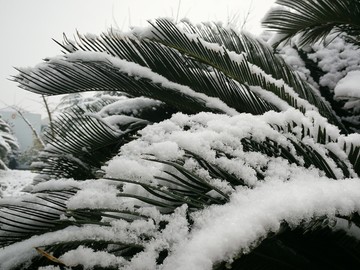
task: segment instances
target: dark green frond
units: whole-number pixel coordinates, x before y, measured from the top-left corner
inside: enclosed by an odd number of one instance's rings
[[[135,63],[132,67],[133,71],[128,70],[127,62],[121,60],[120,63],[123,69],[106,61],[106,55],[98,53],[90,53],[88,57],[102,58],[103,60],[95,60],[89,61],[80,59],[69,59],[66,57],[62,60],[51,61],[42,68],[35,69],[30,73],[23,71],[14,79],[26,89],[38,93],[50,95],[89,91],[122,91],[130,94],[134,96],[145,96],[163,101],[177,109],[189,113],[195,113],[201,111],[212,111],[223,112],[223,110],[214,106],[207,106],[206,96],[200,96],[194,92],[189,88],[184,89],[181,85],[164,80],[155,73],[147,69],[143,69]]]
[[[300,33],[300,42],[301,46],[313,43],[320,40],[324,40],[327,35],[334,31],[338,33],[346,32],[349,36],[349,40],[359,45],[360,27],[360,1],[356,0],[339,0],[335,1],[329,0],[302,0],[298,1],[286,0],[276,0],[277,4],[287,7],[289,9],[275,9],[269,12],[262,22],[264,26],[276,31],[282,35],[280,42],[288,39]]]
[[[230,51],[234,51],[238,54],[246,53],[245,56],[249,62],[261,68],[265,73],[271,75],[274,79],[283,80],[288,85],[301,97],[317,107],[323,116],[325,116],[344,130],[346,130],[334,114],[329,106],[320,95],[316,93],[308,83],[301,79],[299,77],[285,62],[281,57],[273,53],[273,50],[268,45],[253,37],[247,34],[243,33],[240,35],[233,30],[229,30],[219,25],[214,25],[204,24],[196,27],[188,23],[184,23],[186,27],[184,28],[190,33],[197,34],[206,41],[216,43],[225,47]],[[297,105],[290,104],[295,107]]]
[[[44,134],[47,145],[35,162],[33,163],[32,168],[40,172],[42,177],[65,178],[72,178],[80,180],[96,178],[98,172],[103,164],[117,154],[120,147],[135,138],[136,133],[147,125],[151,123],[164,120],[172,114],[173,110],[165,105],[160,103],[155,106],[152,102],[149,105],[137,110],[135,115],[121,111],[121,104],[117,109],[117,113],[120,113],[112,124],[106,122],[105,118],[101,118],[99,114],[88,112],[79,107],[75,107],[59,116],[53,123],[52,129],[50,129]],[[130,103],[132,100],[136,101],[135,99],[129,99]],[[39,181],[41,177],[37,177]]]
[[[288,103],[291,106],[298,109],[304,113],[308,108],[308,102],[317,107],[322,115],[330,119],[331,122],[341,125],[337,118],[321,97],[317,95],[311,87],[304,82],[289,68],[282,68],[287,65],[281,60],[272,54],[271,50],[259,41],[254,40],[248,36],[241,38],[234,32],[228,33],[234,40],[229,48],[237,48],[240,52],[236,52],[229,51],[219,45],[217,49],[213,49],[213,45],[208,43],[199,36],[195,38],[180,29],[173,23],[165,19],[158,19],[153,23],[154,33],[157,41],[167,46],[175,48],[184,54],[190,55],[199,61],[219,70],[229,77],[244,85],[248,86],[253,92],[258,86],[260,89],[260,93],[269,91]],[[284,74],[286,75],[284,79],[290,84],[285,84],[281,81]],[[264,70],[274,76],[272,79]],[[281,69],[280,74],[276,73]],[[281,79],[278,82],[277,78]]]
[[[68,113],[62,114],[53,124],[52,129],[45,133],[45,137],[47,141],[47,146],[32,165],[33,169],[37,170],[46,177],[85,179],[94,178],[96,172],[104,162],[117,153],[117,149],[121,146],[121,139],[129,135],[116,131],[105,123],[87,114],[80,108],[75,107]],[[133,130],[135,133],[138,129]]]
[[[34,197],[22,200],[22,202],[14,204],[4,203],[0,203],[0,211],[1,215],[0,220],[0,248],[17,242],[29,238],[34,235],[61,229],[67,226],[64,222],[62,225],[58,217],[66,211],[65,202],[76,193],[76,189],[72,188],[67,190],[58,191],[42,192],[37,193]]]
[[[130,61],[149,68],[153,71],[165,77],[169,80],[182,85],[186,85],[197,92],[203,93],[212,97],[218,97],[228,105],[240,112],[246,112],[255,114],[259,114],[269,110],[278,110],[275,106],[266,102],[255,93],[249,91],[248,87],[239,84],[230,79],[216,69],[211,70],[206,66],[199,63],[194,59],[190,58],[186,55],[180,54],[177,50],[160,44],[150,40],[138,40],[133,37],[123,37],[111,32],[103,35],[96,39],[88,39],[83,36],[79,36],[80,40],[94,46],[84,47],[77,43],[76,50],[104,51],[113,56]]]
[[[244,255],[234,261],[231,265],[231,269],[278,269],[282,270],[297,269],[356,269],[359,265],[360,247],[358,241],[342,230],[337,230],[331,226],[326,225],[328,220],[319,218],[320,227],[313,224],[306,224],[295,229],[291,229],[288,225],[284,224],[280,233],[274,236],[270,236],[266,239],[249,254]],[[214,269],[228,269],[229,265],[223,264]],[[306,226],[312,227],[307,231]]]

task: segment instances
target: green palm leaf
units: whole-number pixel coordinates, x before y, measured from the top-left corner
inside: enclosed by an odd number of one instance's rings
[[[123,91],[136,96],[142,95],[161,100],[183,112],[192,113],[202,111],[209,111],[235,113],[229,108],[233,108],[240,112],[249,112],[257,114],[273,109],[277,110],[283,108],[280,100],[286,101],[289,105],[304,111],[315,108],[311,103],[319,109],[320,113],[327,117],[334,123],[339,124],[337,119],[326,104],[307,84],[303,82],[288,69],[280,74],[286,74],[288,85],[279,80],[273,79],[261,69],[274,75],[285,63],[273,56],[269,48],[257,41],[245,36],[241,39],[233,32],[229,33],[237,43],[233,42],[238,48],[242,47],[245,51],[237,52],[232,52],[221,46],[210,45],[206,41],[182,31],[174,24],[168,20],[160,19],[155,21],[153,25],[155,36],[140,40],[133,37],[119,37],[114,34],[110,33],[97,39],[88,39],[84,37],[80,37],[81,42],[93,45],[84,47],[80,44],[73,44],[69,51],[85,50],[106,52],[114,57],[132,61],[136,64],[130,74],[127,69],[119,68],[124,63],[108,56],[92,53],[71,53],[66,55],[61,59],[50,60],[42,66],[29,72],[23,70],[15,79],[25,88],[31,91],[46,94],[64,93],[91,90],[114,90]],[[155,72],[166,77],[170,82],[159,82],[160,78],[151,72]],[[219,98],[228,105],[228,108],[220,104],[214,105],[214,98]],[[275,98],[268,99],[273,94],[279,97],[277,102]],[[150,74],[148,69],[143,69],[139,67],[147,67],[151,69]],[[262,56],[266,57],[267,61],[261,60]],[[179,87],[186,84],[189,88]],[[277,67],[270,69],[271,65]],[[255,53],[251,52],[255,47]]]
[[[300,34],[300,45],[302,46],[313,43],[317,41],[322,40],[332,32],[339,34],[343,32],[348,33],[350,41],[359,44],[360,27],[360,2],[356,0],[341,0],[337,1],[325,0],[303,0],[295,2],[290,0],[277,0],[276,3],[284,6],[290,9],[275,9],[268,13],[263,22],[264,26],[277,31],[282,35],[278,43]]]
[[[129,71],[127,66],[128,62],[114,58],[110,58],[102,53],[84,53],[76,55],[70,59],[66,56],[62,59],[50,61],[44,66],[34,70],[30,74],[26,71],[21,72],[15,79],[18,82],[25,88],[36,93],[51,94],[51,95],[75,92],[92,91],[122,91],[130,94],[134,96],[146,96],[152,98],[161,100],[179,110],[190,113],[195,113],[201,111],[230,112],[235,114],[235,111],[216,99],[197,93],[189,88],[167,80],[146,68],[133,64],[133,70]],[[116,61],[116,65],[110,62],[103,62],[111,59]],[[81,58],[86,55],[85,59]]]
[[[58,230],[67,226],[65,221],[62,225],[58,217],[66,211],[65,202],[76,193],[76,189],[72,188],[64,190],[44,192],[40,192],[33,196],[26,198],[15,204],[6,203],[0,202],[0,209],[1,214],[0,223],[0,248],[17,242],[29,238],[34,235],[56,230]]]
[[[115,130],[105,123],[95,118],[85,114],[84,110],[78,107],[74,107],[69,113],[62,114],[57,120],[53,122],[52,129],[49,129],[45,136],[47,143],[46,147],[32,165],[32,168],[40,172],[43,176],[37,177],[37,181],[41,181],[41,177],[45,177],[85,179],[94,178],[96,172],[106,160],[117,153],[116,149],[120,148],[119,140],[138,130],[140,126],[129,132],[124,134]]]
[[[257,114],[270,110],[277,110],[277,108],[249,90],[246,86],[238,84],[224,75],[216,69],[210,70],[193,59],[181,54],[176,50],[162,45],[150,40],[138,40],[132,36],[126,37],[120,36],[115,33],[110,32],[95,39],[79,35],[79,42],[75,44],[73,42],[71,49],[67,49],[69,53],[75,50],[94,51],[98,51],[105,52],[115,57],[136,63],[149,68],[153,71],[165,77],[169,80],[183,85],[187,85],[194,90],[208,95],[214,97],[218,97],[228,105],[240,112],[247,112]],[[64,48],[70,48],[70,42],[64,44]],[[84,43],[93,45],[85,47],[81,45]]]
[[[302,98],[305,99],[319,108],[321,112],[326,113],[327,117],[332,118],[333,115],[328,106],[323,100],[307,83],[300,79],[298,75],[287,65],[281,57],[273,53],[273,50],[266,44],[248,34],[242,33],[241,35],[231,29],[230,30],[225,28],[220,25],[214,25],[204,24],[196,27],[190,24],[185,22],[185,28],[189,33],[196,34],[203,39],[208,42],[216,43],[223,46],[230,51],[233,51],[239,54],[245,53],[246,60],[261,68],[265,73],[270,75],[274,78],[283,80],[287,84]]]
[[[155,40],[167,46],[175,48],[181,52],[190,55],[199,61],[218,69],[231,78],[242,84],[247,85],[252,91],[256,91],[260,95],[269,92],[274,94],[287,103],[303,112],[312,108],[311,103],[317,107],[322,115],[327,117],[334,123],[341,125],[327,104],[323,101],[321,97],[317,96],[311,88],[293,73],[285,68],[280,74],[289,73],[286,77],[291,82],[291,86],[284,84],[280,81],[274,80],[263,71],[263,67],[269,70],[269,66],[278,66],[277,70],[272,69],[271,73],[276,73],[285,62],[273,56],[269,48],[257,41],[247,36],[241,40],[244,44],[237,44],[230,47],[240,48],[240,53],[234,53],[221,46],[215,46],[208,43],[199,36],[188,34],[180,29],[173,23],[165,19],[158,19],[153,23]],[[239,36],[236,36],[235,32],[230,32],[231,36],[239,43]],[[260,53],[266,57],[260,60],[261,56],[255,56]],[[309,101],[304,99],[309,97]],[[279,77],[278,73],[275,78]],[[251,51],[255,48],[254,52]],[[272,99],[274,105],[274,100]]]

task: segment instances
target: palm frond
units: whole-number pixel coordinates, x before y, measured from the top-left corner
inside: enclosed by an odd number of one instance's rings
[[[353,269],[359,265],[359,246],[358,241],[350,236],[344,231],[336,230],[331,226],[325,226],[327,219],[318,218],[319,225],[309,224],[304,223],[304,225],[292,230],[287,224],[283,224],[280,234],[270,236],[266,239],[249,254],[242,256],[234,261],[231,265],[231,269],[261,269],[265,266],[271,269],[281,269],[285,270],[290,269],[339,269],[344,268]],[[227,269],[226,264],[222,263],[216,269]],[[311,228],[306,231],[306,227]]]
[[[31,71],[21,70],[15,80],[28,90],[45,94],[53,94],[92,90],[112,90],[123,91],[136,96],[142,95],[161,100],[183,112],[190,113],[206,111],[224,112],[234,114],[234,109],[240,112],[248,112],[259,114],[269,110],[278,110],[283,108],[283,100],[289,105],[304,111],[316,108],[332,122],[340,125],[336,117],[331,111],[326,103],[305,83],[287,68],[283,69],[281,75],[286,75],[286,85],[279,78],[279,73],[273,79],[266,72],[274,75],[285,65],[282,61],[273,56],[269,48],[248,36],[240,37],[234,31],[225,34],[225,30],[221,29],[222,35],[230,35],[235,40],[231,47],[243,48],[240,52],[229,51],[226,47],[219,45],[211,45],[199,35],[195,39],[194,34],[186,33],[173,23],[164,19],[159,19],[152,24],[155,37],[151,36],[147,39],[134,38],[134,36],[124,37],[111,32],[95,39],[79,36],[81,42],[73,43],[70,52],[61,59],[54,59]],[[122,61],[114,61],[118,58],[135,63],[131,71],[124,69]],[[159,82],[157,73],[164,76],[166,81]],[[228,106],[214,104],[218,98]],[[85,42],[93,46],[82,46]],[[87,50],[80,54],[79,50]],[[274,97],[269,100],[269,95]],[[265,56],[267,60],[261,60]],[[179,86],[184,84],[186,88]],[[70,47],[65,44],[65,48]]]
[[[65,202],[76,193],[76,189],[72,188],[70,189],[37,193],[36,196],[31,196],[16,203],[0,202],[0,209],[1,214],[0,221],[0,246],[3,247],[29,238],[34,235],[56,230],[58,230],[67,226],[64,221],[63,225],[58,217],[66,211]]]
[[[231,36],[234,41],[230,41],[226,44],[220,44],[231,48],[236,48],[237,51],[231,51],[221,46],[215,46],[209,43],[200,36],[189,34],[183,31],[173,23],[165,19],[158,19],[153,23],[155,40],[167,46],[175,48],[181,52],[189,55],[200,61],[217,69],[238,82],[247,86],[252,90],[261,95],[268,92],[274,94],[282,100],[287,102],[291,106],[298,109],[303,112],[307,111],[312,105],[316,106],[322,115],[330,119],[330,121],[336,124],[341,125],[329,106],[324,101],[309,85],[301,80],[290,68],[282,67],[287,65],[280,59],[275,56],[267,46],[257,40],[245,35],[242,38],[233,31],[227,33],[225,29],[219,28],[224,40],[227,36]],[[282,74],[284,78],[288,84],[284,84]],[[266,72],[274,76],[272,79]],[[279,105],[272,100],[273,104],[279,106]],[[206,34],[212,30],[207,29]],[[258,86],[260,90],[256,91]],[[276,80],[278,77],[281,81]]]
[[[37,159],[33,162],[32,167],[45,177],[85,179],[94,178],[96,172],[107,159],[116,154],[116,149],[120,148],[120,140],[128,135],[115,130],[105,123],[95,118],[85,114],[85,111],[78,107],[74,107],[70,113],[63,113],[53,124],[52,129],[45,133],[45,137],[47,141],[47,147],[42,151]]]
[[[53,122],[52,129],[49,129],[44,135],[47,143],[46,147],[31,166],[42,175],[36,178],[38,182],[45,177],[62,178],[87,179],[96,178],[98,172],[103,164],[117,154],[120,147],[126,143],[136,138],[136,133],[147,125],[153,122],[161,121],[170,116],[173,110],[167,106],[159,102],[151,102],[147,99],[136,98],[138,99],[127,99],[127,106],[135,105],[135,103],[144,100],[144,104],[127,112],[125,108],[121,108],[121,99],[114,103],[115,99],[104,103],[110,103],[109,106],[105,106],[97,113],[85,110],[80,107],[73,107],[66,112],[62,114]],[[113,113],[117,119],[106,122],[106,116],[112,117]],[[92,109],[94,105],[88,104],[87,110]],[[96,108],[100,104],[98,100],[95,104]],[[117,106],[116,110],[112,107]],[[136,111],[135,115],[131,112]]]
[[[75,43],[69,53],[74,50],[95,51],[105,52],[115,57],[136,63],[149,68],[153,71],[165,77],[169,80],[189,87],[198,92],[206,94],[212,97],[218,97],[228,105],[240,112],[246,112],[255,114],[259,114],[269,110],[278,110],[275,106],[267,102],[256,94],[252,92],[245,86],[235,82],[216,69],[211,70],[200,64],[196,60],[179,53],[176,49],[171,48],[150,40],[139,40],[134,37],[121,36],[112,32],[108,32],[95,39],[84,36],[78,35],[79,41]],[[93,46],[82,46],[83,42]],[[65,48],[70,47],[67,41]]]
[[[27,90],[35,92],[49,95],[88,91],[122,91],[130,94],[134,96],[144,96],[164,101],[169,105],[181,111],[189,113],[195,113],[201,111],[230,112],[233,114],[236,112],[217,99],[209,97],[203,94],[197,93],[190,88],[169,81],[146,68],[135,64],[129,69],[128,62],[124,60],[119,60],[102,53],[84,52],[81,54],[77,53],[71,57],[67,54],[63,59],[51,60],[46,63],[41,67],[29,72],[23,70],[15,79],[18,82]]]
[[[250,36],[249,34],[243,33],[240,36],[236,31],[227,29],[219,25],[214,25],[204,24],[196,26],[191,25],[190,23],[184,22],[185,28],[189,33],[197,34],[207,42],[218,43],[226,48],[239,54],[244,53],[248,61],[253,64],[260,67],[265,73],[270,75],[274,78],[283,80],[288,85],[294,89],[299,96],[319,108],[323,115],[330,119],[334,123],[345,132],[347,129],[332,112],[333,106],[330,107],[327,102],[333,105],[332,101],[328,99],[324,100],[308,83],[301,79],[299,79],[299,75],[290,67],[289,67],[279,55],[273,53],[272,49],[258,39]],[[326,98],[328,93],[320,92]]]
[[[290,0],[276,0],[277,4],[287,7],[289,9],[275,9],[269,12],[262,22],[264,26],[276,31],[282,35],[279,43],[285,40],[288,40],[298,34],[300,35],[300,45],[302,46],[313,43],[317,41],[322,40],[332,32],[340,33],[344,32],[350,35],[348,39],[356,44],[359,44],[360,26],[360,22],[359,18],[360,12],[360,2],[356,0],[341,0],[337,1],[325,0],[303,0],[295,2]]]
[[[270,121],[270,125],[275,129],[283,133],[288,137],[295,136],[297,139],[295,143],[299,142],[301,143],[295,146],[300,151],[306,156],[309,156],[306,158],[308,166],[316,162],[316,156],[310,157],[314,154],[318,156],[315,149],[309,150],[306,145],[302,145],[301,140],[308,138],[312,138],[317,144],[320,144],[327,149],[327,154],[337,165],[343,172],[345,177],[351,177],[351,170],[353,170],[358,175],[360,175],[359,143],[355,140],[350,139],[355,135],[350,134],[346,136],[342,135],[331,126],[321,123],[321,119],[312,118],[312,122],[309,122],[303,118],[300,117],[295,120],[286,121],[281,125],[275,121]],[[348,160],[342,160],[339,156],[341,152],[346,155]],[[291,162],[294,160],[289,154],[286,158]],[[351,163],[351,169],[349,166],[346,162]],[[296,132],[297,128],[301,130],[301,132]],[[283,154],[287,152],[286,151],[281,153]],[[325,167],[321,166],[326,171]],[[268,145],[265,150],[269,147]],[[333,178],[328,174],[329,177]]]

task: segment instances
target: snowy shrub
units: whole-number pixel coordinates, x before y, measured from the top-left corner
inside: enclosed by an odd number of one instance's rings
[[[107,32],[99,36],[79,36],[77,41],[64,40],[63,48],[68,52],[62,56],[51,58],[30,70],[20,72],[15,80],[27,90],[43,94],[54,94],[90,91],[121,91],[127,96],[90,113],[77,106],[56,123],[57,131],[44,152],[41,174],[48,177],[27,188],[28,193],[19,198],[6,198],[1,201],[0,262],[2,269],[141,269],[325,269],[359,267],[358,255],[360,196],[360,135],[349,132],[317,90],[274,53],[268,45],[256,38],[219,25],[205,24],[196,26],[184,21],[178,25],[167,19],[156,19],[145,29],[134,28],[130,33]],[[60,156],[67,156],[65,163]]]

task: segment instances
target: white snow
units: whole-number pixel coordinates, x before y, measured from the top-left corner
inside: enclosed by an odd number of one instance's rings
[[[291,65],[294,70],[304,79],[314,87],[314,91],[318,91],[319,87],[326,87],[321,90],[327,90],[334,93],[334,99],[344,100],[343,109],[347,110],[350,114],[349,116],[340,116],[341,120],[351,124],[355,129],[359,122],[360,103],[358,87],[360,64],[360,51],[359,47],[350,42],[347,42],[343,34],[331,33],[322,41],[316,42],[315,44],[300,48],[306,53],[306,57],[317,65],[320,71],[318,82],[314,82],[310,72],[306,67],[301,59],[295,46],[300,47],[298,45],[301,38],[298,34],[291,39],[291,44],[281,44],[279,53],[287,63]],[[318,73],[316,69],[314,74]]]
[[[125,259],[116,256],[104,251],[99,251],[97,252],[92,249],[80,245],[77,249],[69,251],[63,255],[59,258],[65,265],[70,266],[76,266],[80,264],[84,266],[84,269],[91,270],[94,266],[107,267],[111,266],[114,267],[119,267],[124,265]]]
[[[319,66],[326,74],[320,78],[320,84],[323,86],[328,86],[332,90],[334,89],[339,80],[345,76],[349,72],[353,70],[358,70],[360,66],[360,51],[358,47],[350,43],[347,43],[342,36],[335,36],[338,34],[335,33],[326,38],[325,44],[321,42],[318,42],[312,46],[313,52],[309,53],[308,56],[309,58],[318,63]]]
[[[166,259],[162,269],[170,270],[185,270],[189,269],[210,270],[214,264],[223,261],[231,261],[235,256],[248,252],[250,247],[255,245],[270,232],[277,232],[280,228],[281,223],[285,221],[294,226],[313,217],[318,217],[325,215],[332,217],[336,214],[342,214],[347,215],[354,211],[360,211],[360,179],[352,179],[337,181],[316,178],[304,179],[304,175],[300,175],[288,182],[267,183],[253,190],[241,189],[234,193],[229,203],[222,206],[213,206],[195,215],[195,228],[188,236],[186,240],[175,246],[170,256]]]
[[[7,198],[18,196],[24,193],[21,190],[31,183],[36,174],[31,172],[32,171],[18,170],[0,170],[0,197]]]
[[[360,98],[360,70],[355,70],[357,71],[351,71],[346,74],[336,85],[334,89],[335,95],[335,97],[340,98],[344,98],[342,97],[348,98],[353,97]]]
[[[154,107],[154,108],[159,106],[163,103],[162,102],[155,100],[147,98],[142,97],[139,97],[130,99],[125,98],[120,100],[106,106],[97,113],[103,117],[113,115],[126,114],[131,116],[137,114],[142,110],[149,107]]]

